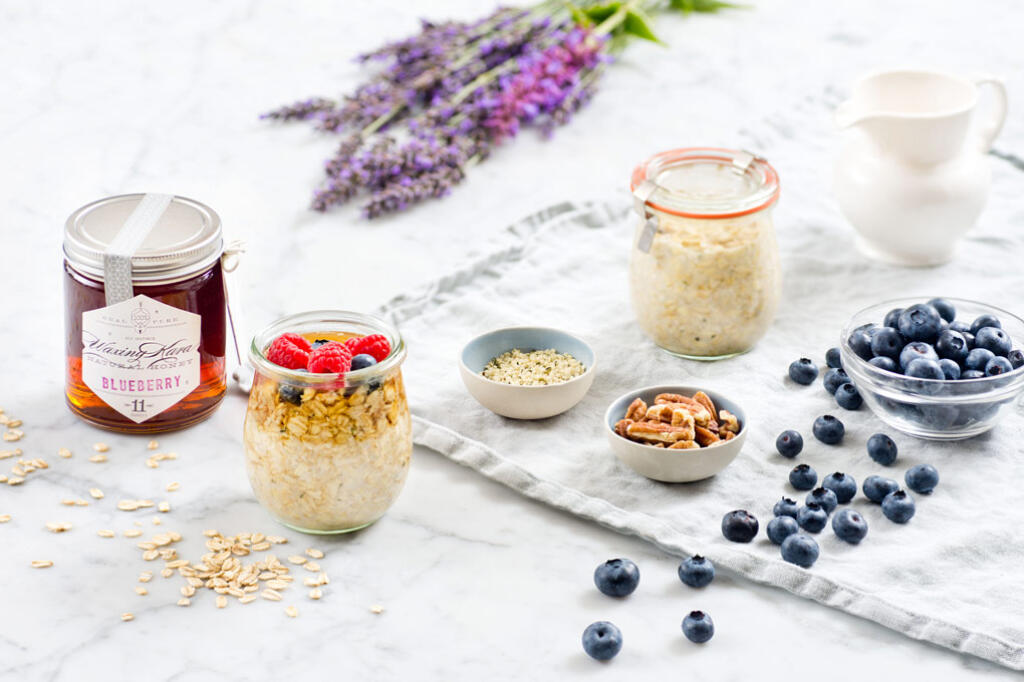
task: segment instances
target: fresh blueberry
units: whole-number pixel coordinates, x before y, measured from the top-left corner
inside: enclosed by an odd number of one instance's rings
[[[331,342],[326,339],[315,339],[311,345],[311,349],[315,350],[316,349],[325,344]]]
[[[887,467],[894,463],[897,457],[898,451],[896,444],[889,436],[881,433],[876,433],[869,438],[867,444],[867,451],[872,460]]]
[[[959,320],[955,320],[949,323],[949,330],[955,331],[961,333],[970,333],[971,325]]]
[[[800,358],[790,364],[788,371],[789,376],[794,382],[804,385],[809,385],[814,382],[818,375],[818,368],[816,364],[808,358]]]
[[[967,369],[976,370],[984,372],[985,368],[990,360],[996,356],[990,350],[981,348],[975,348],[968,353],[964,364]]]
[[[853,544],[857,544],[866,536],[868,529],[867,523],[863,517],[856,511],[852,509],[843,509],[834,516],[831,523],[833,531],[838,538],[846,542]]]
[[[983,327],[975,333],[975,347],[985,349],[990,351],[995,355],[1004,357],[1012,350],[1012,342],[1008,334],[1003,329],[992,327]]]
[[[985,377],[985,373],[982,371],[972,369],[962,370],[960,378],[961,380],[965,380],[976,379]]]
[[[829,393],[834,395],[839,385],[851,382],[850,378],[842,368],[834,368],[827,371],[824,376],[823,382],[824,386]]]
[[[817,505],[828,514],[835,510],[838,504],[838,498],[835,492],[820,485],[807,494],[805,501],[808,505],[813,504]]]
[[[939,338],[934,348],[939,358],[949,359],[961,364],[966,358],[969,351],[965,337],[959,332],[950,330],[946,330],[940,334]]]
[[[796,517],[799,506],[796,501],[787,497],[783,497],[773,506],[773,513],[775,517],[783,516]]]
[[[851,333],[847,340],[849,345],[855,354],[865,360],[869,359],[874,356],[871,347],[871,337],[866,331],[859,329]]]
[[[585,652],[594,659],[603,661],[612,659],[621,650],[623,641],[621,631],[612,623],[605,621],[599,621],[588,626],[585,630],[582,637],[582,644]]]
[[[898,322],[898,329],[903,336],[910,341],[922,341],[930,343],[935,341],[941,329],[941,317],[934,307],[927,304],[917,304],[907,308],[900,314]]]
[[[801,434],[794,430],[790,429],[780,433],[776,440],[776,448],[780,455],[789,458],[795,457],[802,451],[803,445],[803,440]]]
[[[820,441],[826,444],[833,445],[841,442],[845,432],[845,428],[841,421],[831,415],[826,414],[819,417],[813,422],[813,435]]]
[[[376,358],[368,354],[358,354],[351,359],[351,370],[354,371],[360,370],[377,364]]]
[[[870,475],[864,481],[862,488],[865,496],[874,503],[880,503],[890,493],[899,489],[899,485],[895,480],[876,475]]]
[[[922,358],[916,358],[907,365],[905,372],[908,377],[924,379],[932,379],[941,380],[945,379],[945,375],[937,360]]]
[[[623,597],[629,595],[637,588],[640,577],[638,567],[633,561],[623,558],[615,558],[607,561],[597,567],[594,572],[594,583],[603,594],[614,597]]]
[[[826,363],[829,368],[842,368],[841,353],[839,347],[831,347],[826,353]]]
[[[706,586],[712,582],[715,576],[715,569],[711,561],[700,555],[695,555],[692,557],[688,558],[681,562],[678,568],[678,576],[683,583],[694,588],[701,588]]]
[[[992,315],[988,314],[984,314],[975,319],[970,326],[970,332],[975,335],[983,328],[987,327],[1002,328],[999,319]]]
[[[902,490],[897,490],[890,493],[883,499],[881,504],[883,513],[889,520],[899,524],[907,523],[913,516],[916,510],[914,501],[912,497]]]
[[[905,344],[903,337],[898,330],[888,327],[884,327],[872,336],[871,343],[872,352],[876,356],[880,356],[893,358],[897,358]]]
[[[297,406],[300,406],[302,402],[302,396],[304,392],[303,388],[298,387],[286,384],[279,384],[278,394],[280,400]]]
[[[874,366],[887,371],[898,373],[901,372],[896,361],[889,357],[879,356],[880,357],[875,357],[868,361],[868,363]]]
[[[684,634],[691,642],[698,643],[704,643],[710,640],[714,634],[714,625],[712,620],[709,615],[699,610],[696,610],[689,613],[683,620],[681,626]]]
[[[946,380],[958,380],[961,376],[961,369],[959,364],[953,360],[946,358],[939,360],[939,365],[942,370]]]
[[[921,342],[911,342],[906,345],[901,352],[899,358],[899,362],[901,369],[905,372],[910,363],[916,359],[931,359],[937,361],[939,358],[934,348],[929,344]]]
[[[934,298],[927,302],[927,303],[935,309],[943,320],[951,324],[955,320],[956,312],[954,305],[950,302],[941,298]]]
[[[929,464],[920,464],[914,466],[907,470],[904,477],[907,487],[920,494],[928,494],[932,492],[939,482],[939,475],[935,467]]]
[[[900,316],[904,309],[902,308],[894,308],[886,314],[883,320],[883,326],[891,328],[898,329],[898,321]]]
[[[815,562],[819,555],[819,549],[816,541],[812,538],[806,535],[798,533],[790,536],[783,542],[780,548],[782,558],[786,561],[805,568],[810,568]]]
[[[751,514],[745,510],[734,510],[724,515],[721,525],[722,532],[725,538],[733,542],[748,543],[757,535],[759,528],[758,520]]]
[[[964,337],[967,343],[968,351],[973,350],[975,346],[975,335],[969,332],[960,332]]]
[[[1010,362],[1013,369],[1017,369],[1024,365],[1024,352],[1018,349],[1013,349],[1007,354],[1007,358]]]
[[[836,402],[841,407],[847,410],[858,410],[864,402],[856,387],[851,383],[844,383],[837,388],[835,395]]]
[[[789,473],[789,480],[792,486],[799,490],[810,490],[814,488],[818,479],[817,472],[807,464],[799,464]]]
[[[822,487],[832,491],[840,504],[846,504],[855,496],[857,489],[856,480],[851,476],[838,471],[825,477],[822,482]]]
[[[800,528],[797,521],[793,517],[787,516],[777,516],[768,523],[766,529],[769,540],[774,544],[781,545],[785,538],[795,533],[799,532]]]
[[[986,364],[984,374],[987,376],[995,376],[1013,371],[1013,367],[1010,361],[1004,357],[995,357]]]

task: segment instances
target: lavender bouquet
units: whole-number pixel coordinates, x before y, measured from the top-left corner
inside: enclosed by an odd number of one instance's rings
[[[366,82],[340,100],[312,98],[267,113],[262,117],[279,121],[311,121],[321,131],[344,136],[334,155],[326,162],[324,183],[314,191],[311,207],[319,212],[344,203],[361,194],[369,197],[362,210],[367,219],[405,209],[425,199],[444,196],[465,177],[467,168],[488,158],[495,147],[530,125],[547,135],[566,122],[589,100],[604,68],[630,37],[657,41],[646,12],[664,10],[711,12],[732,4],[715,0],[693,0],[589,2],[573,5],[562,1],[548,0],[529,8],[501,8],[474,22],[422,22],[420,33],[358,57],[359,61],[373,68]]]

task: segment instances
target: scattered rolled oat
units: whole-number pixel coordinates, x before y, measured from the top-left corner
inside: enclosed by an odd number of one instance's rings
[[[264,589],[260,594],[261,597],[268,600],[275,601],[279,601],[283,598],[280,593],[272,589]]]
[[[133,538],[138,537],[142,535],[142,531],[138,529],[129,529],[124,531],[123,535],[127,538]]]
[[[102,529],[97,531],[97,535],[104,538],[111,538],[115,537],[116,533],[112,530],[106,529]]]
[[[143,583],[150,582],[153,577],[153,572],[148,570],[141,572],[138,581]]]
[[[221,609],[225,608],[227,605],[227,597],[223,595],[218,595],[216,599],[216,608]]]
[[[109,447],[106,443],[102,442],[98,442],[93,445],[93,449],[97,452],[101,453],[109,451]]]
[[[73,499],[66,498],[61,500],[61,504],[67,506],[74,506],[75,504],[75,500]]]
[[[58,449],[57,454],[62,458],[72,458],[72,452],[68,449],[63,447]]]
[[[148,591],[145,587],[141,586],[137,586],[135,589],[136,594],[140,596],[144,596],[148,595]]]
[[[293,605],[285,608],[285,614],[292,618],[296,618],[299,614],[298,608]]]
[[[89,502],[86,500],[79,498],[74,501],[74,505],[77,506],[89,506]]]
[[[153,525],[161,525],[161,521],[159,517],[153,516],[152,521]]]
[[[23,483],[25,479],[22,477],[16,476],[12,476],[6,479],[7,484],[11,486],[19,485],[19,484]]]
[[[139,507],[138,500],[122,500],[118,502],[117,507],[119,510],[126,511],[136,511]]]
[[[320,566],[317,562],[309,561],[303,565],[303,569],[316,573],[320,572]]]
[[[33,560],[30,565],[34,568],[48,568],[53,566],[53,561],[49,560]]]
[[[238,601],[243,604],[250,603],[258,598],[256,594],[247,594],[244,596],[239,598]]]
[[[322,551],[314,548],[308,548],[305,553],[310,557],[314,559],[323,559],[325,555]]]
[[[155,440],[150,440],[147,445],[147,449],[151,450],[155,450],[159,447],[158,442]]]
[[[8,420],[6,424],[8,428],[12,428],[20,427],[24,422],[20,419],[11,419],[13,420]]]
[[[377,614],[381,614],[384,610],[383,606],[379,605],[372,605],[369,609],[371,613]]]
[[[154,502],[150,500],[147,499],[143,500],[136,500],[137,504],[139,508],[150,508],[154,506]]]
[[[177,601],[177,605],[179,606],[186,607],[190,605],[191,603],[190,599],[186,597],[183,597]]]
[[[104,499],[104,494],[101,489],[96,488],[89,489],[89,494],[95,499]]]
[[[5,523],[9,522],[12,518],[10,514],[0,514],[0,523]]]
[[[5,459],[16,456],[21,456],[24,452],[19,448],[12,450],[0,450],[0,460]]]
[[[24,433],[21,431],[16,429],[12,429],[5,432],[2,437],[4,441],[11,442],[18,441],[23,437]]]
[[[275,544],[284,544],[288,542],[287,538],[280,536],[266,536],[266,541]]]
[[[180,489],[180,482],[170,482],[166,487],[166,491],[171,492],[176,491]]]
[[[172,511],[169,503],[165,501],[161,501],[157,506],[159,512],[166,513]]]
[[[317,587],[310,590],[308,594],[309,598],[313,600],[317,600],[321,599],[323,593],[321,589]]]
[[[124,622],[128,622],[133,620],[134,619],[134,615],[130,612],[126,612],[121,614],[121,620]]]
[[[161,576],[166,579],[166,578],[170,578],[174,573],[174,569],[166,568],[165,566],[165,568],[161,570]]]
[[[307,562],[307,558],[303,556],[299,555],[292,555],[287,558],[287,561],[292,564],[299,565],[305,564]]]
[[[94,463],[103,463],[108,461],[108,457],[103,454],[98,454],[90,457],[88,461]]]
[[[54,533],[60,533],[68,531],[72,528],[72,524],[67,522],[47,522],[45,525],[47,529]]]

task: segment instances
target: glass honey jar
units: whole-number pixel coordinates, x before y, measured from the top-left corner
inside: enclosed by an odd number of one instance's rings
[[[73,413],[95,426],[125,433],[155,433],[183,428],[206,418],[217,408],[225,393],[226,299],[221,259],[224,249],[220,218],[212,209],[194,200],[171,195],[131,194],[105,198],[78,209],[67,220],[63,242],[66,345],[66,401]]]

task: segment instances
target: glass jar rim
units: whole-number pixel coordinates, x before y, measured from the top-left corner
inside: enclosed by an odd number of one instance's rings
[[[631,177],[630,190],[635,193],[645,182],[650,185],[647,196],[643,197],[644,203],[650,208],[664,213],[690,218],[719,219],[743,216],[768,208],[777,201],[780,187],[778,173],[765,159],[749,152],[724,148],[708,147],[686,147],[661,152],[652,156],[636,166]],[[738,195],[718,198],[689,196],[658,183],[660,177],[675,168],[699,164],[731,167],[752,186],[751,191]]]
[[[350,311],[332,310],[316,310],[287,315],[276,320],[263,328],[253,336],[249,350],[249,359],[258,373],[294,384],[314,385],[326,382],[337,382],[343,378],[346,385],[359,384],[382,376],[401,365],[407,353],[403,338],[397,328],[382,318],[374,315]],[[308,331],[329,332],[333,331],[385,335],[391,346],[391,353],[382,361],[369,367],[344,373],[314,373],[282,367],[273,363],[266,358],[264,351],[275,337],[285,332],[300,333],[304,329]]]

